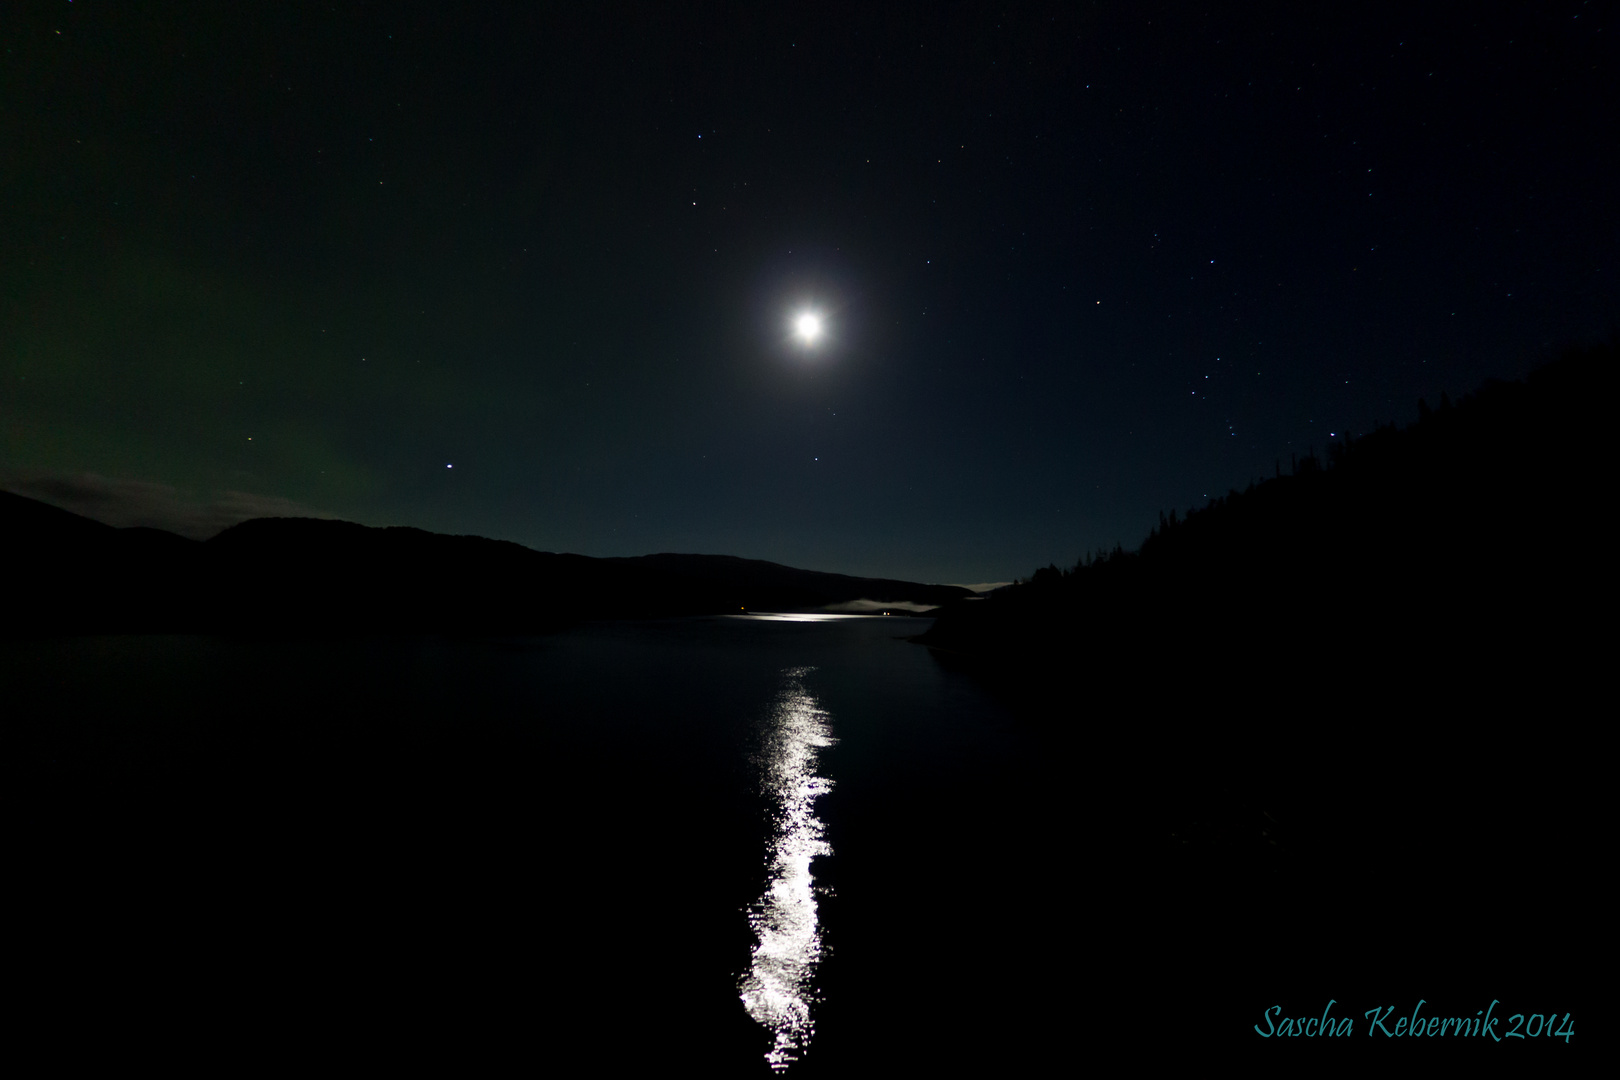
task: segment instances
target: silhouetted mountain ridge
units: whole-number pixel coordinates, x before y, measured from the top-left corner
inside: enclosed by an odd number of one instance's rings
[[[343,631],[509,633],[544,631],[589,617],[641,617],[765,610],[809,610],[858,599],[940,605],[971,594],[964,588],[833,574],[728,556],[666,554],[608,559],[533,550],[509,541],[439,534],[408,527],[374,528],[331,519],[269,518],[241,522],[203,543],[149,528],[117,529],[14,494],[0,492],[0,528],[17,570],[9,630],[15,632],[168,632],[192,630],[291,633]]]

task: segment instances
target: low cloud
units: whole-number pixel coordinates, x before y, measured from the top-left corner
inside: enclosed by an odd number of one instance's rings
[[[828,605],[819,610],[828,612],[849,613],[872,613],[884,611],[901,611],[918,612],[934,610],[938,605],[923,604],[906,601],[894,602],[887,602],[863,599],[849,601]]]
[[[143,526],[167,530],[193,539],[206,539],[241,521],[264,517],[293,517],[332,518],[336,516],[282,497],[231,490],[195,495],[165,484],[105,477],[92,473],[70,473],[41,469],[0,468],[0,488],[31,498],[116,527]]]
[[[979,594],[987,593],[999,588],[1013,584],[1010,580],[997,582],[959,585],[958,587],[965,588]]]

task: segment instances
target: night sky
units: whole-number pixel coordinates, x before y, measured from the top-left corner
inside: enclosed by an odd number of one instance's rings
[[[254,513],[303,513],[511,539],[536,548],[605,556],[677,551],[734,554],[822,570],[960,583],[1004,581],[1102,546],[1136,546],[1159,516],[1272,474],[1276,460],[1416,414],[1416,400],[1520,375],[1564,345],[1607,338],[1619,310],[1615,8],[1569,0],[1487,9],[1484,5],[1038,4],[149,4],[63,2],[6,4],[0,32],[0,485],[111,519],[207,533]],[[792,337],[792,319],[809,309],[824,317],[825,335],[810,347]]]

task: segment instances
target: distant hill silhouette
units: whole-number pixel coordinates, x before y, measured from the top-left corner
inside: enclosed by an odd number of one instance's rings
[[[0,534],[12,579],[5,626],[8,633],[229,631],[253,633],[432,632],[477,634],[537,632],[591,617],[639,617],[765,610],[809,610],[861,599],[940,606],[971,594],[961,587],[853,577],[727,556],[666,554],[608,559],[540,552],[506,541],[314,519],[258,519],[239,524],[202,543],[150,528],[113,528],[22,496],[0,492]]]

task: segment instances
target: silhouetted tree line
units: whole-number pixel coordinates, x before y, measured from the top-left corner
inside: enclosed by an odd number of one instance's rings
[[[1274,475],[1184,513],[1164,513],[1136,551],[1098,550],[1064,570],[1053,564],[981,601],[947,607],[923,641],[1034,673],[1159,665],[1202,673],[1325,662],[1332,656],[1379,670],[1456,667],[1543,654],[1590,602],[1604,574],[1599,556],[1609,532],[1599,518],[1611,485],[1603,461],[1605,418],[1617,349],[1611,345],[1571,351],[1517,382],[1491,381],[1456,404],[1443,395],[1437,409],[1420,402],[1416,423],[1389,426],[1276,465]]]
[[[1486,895],[1503,910],[1565,911],[1579,869],[1596,858],[1601,781],[1590,774],[1607,714],[1591,705],[1606,689],[1609,594],[1611,529],[1603,516],[1610,492],[1608,423],[1617,347],[1573,351],[1515,383],[1490,382],[1459,401],[1420,406],[1418,419],[1276,465],[1271,476],[1186,513],[1167,512],[1135,551],[1093,552],[1066,569],[1048,564],[1027,581],[943,610],[924,638],[942,664],[974,670],[1050,746],[1066,799],[1091,809],[1058,859],[1083,864],[1100,847],[1116,853],[1114,882],[1140,883],[1149,932],[1198,923],[1213,937],[1259,940],[1296,942],[1306,971],[1322,968],[1321,950],[1366,912],[1391,919],[1365,925],[1366,943],[1415,942],[1413,913],[1450,925]],[[1334,970],[1354,971],[1363,948],[1346,947]],[[1354,914],[1336,922],[1318,917],[1326,902]],[[1280,927],[1297,916],[1297,935]]]

